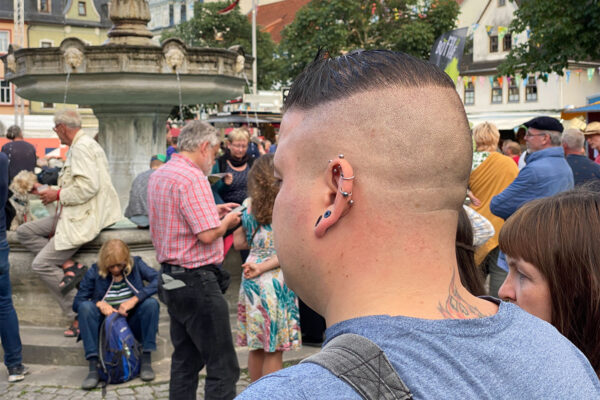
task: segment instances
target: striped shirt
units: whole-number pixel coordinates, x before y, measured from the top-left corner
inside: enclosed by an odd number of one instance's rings
[[[134,296],[133,292],[124,279],[119,282],[113,282],[104,299],[108,304],[117,309],[119,305]]]
[[[195,268],[210,264],[221,264],[223,260],[223,241],[221,237],[209,244],[202,243],[197,237],[199,233],[219,227],[221,223],[208,179],[197,165],[187,158],[179,154],[173,154],[171,160],[151,175],[148,186],[148,198],[147,202],[150,227],[150,233],[159,263],[168,263],[188,268]]]

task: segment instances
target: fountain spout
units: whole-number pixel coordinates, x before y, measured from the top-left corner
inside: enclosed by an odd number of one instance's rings
[[[167,64],[173,71],[173,72],[177,72],[177,69],[181,67],[183,64],[185,57],[183,53],[180,49],[175,47],[171,47],[165,54],[165,60]]]

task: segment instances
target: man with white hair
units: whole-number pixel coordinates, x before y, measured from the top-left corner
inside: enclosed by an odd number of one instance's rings
[[[75,294],[73,290],[83,277],[86,270],[84,266],[70,260],[82,245],[92,240],[105,228],[117,222],[122,218],[119,200],[110,178],[107,159],[103,149],[96,141],[81,130],[81,117],[77,111],[65,109],[57,112],[54,117],[54,130],[63,145],[70,146],[64,166],[60,172],[58,181],[59,189],[48,189],[42,190],[36,185],[41,200],[45,204],[57,201],[57,212],[55,216],[51,216],[21,225],[16,232],[21,244],[36,255],[32,264],[32,269],[48,287],[58,302],[66,317],[74,321],[64,334],[68,337],[77,337],[79,333],[78,324],[72,306]]]
[[[162,277],[159,281],[159,297],[169,307],[171,340],[174,348],[171,360],[171,376],[168,396],[173,400],[196,399],[199,372],[206,366],[205,395],[207,399],[232,399],[236,393],[236,383],[239,377],[239,368],[231,333],[228,305],[223,295],[227,285],[226,271],[221,270],[224,254],[222,235],[240,223],[240,213],[230,211],[237,204],[231,203],[216,205],[207,176],[210,172],[220,146],[216,129],[208,124],[200,121],[192,121],[183,128],[178,138],[178,153],[173,154],[171,160],[150,176],[147,201],[151,236],[162,271]]]
[[[581,185],[589,182],[593,182],[596,184],[600,184],[600,165],[599,165],[591,160],[585,155],[585,151],[583,147],[585,140],[584,134],[579,129],[567,129],[563,134],[561,140],[562,146],[566,155],[566,159],[573,173],[575,186]]]
[[[453,81],[438,67],[405,54],[382,50],[353,51],[337,58],[319,55],[295,80],[286,99],[275,160],[275,175],[282,182],[272,211],[276,250],[288,285],[307,305],[325,317],[327,325],[325,350],[319,356],[267,376],[252,384],[241,394],[240,399],[354,399],[365,398],[466,399],[489,398],[599,398],[600,383],[586,358],[550,325],[526,313],[516,305],[471,295],[460,282],[455,252],[458,213],[464,201],[472,162],[472,140],[466,115]]]

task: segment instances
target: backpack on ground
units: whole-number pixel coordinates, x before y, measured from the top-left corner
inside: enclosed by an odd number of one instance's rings
[[[102,324],[99,335],[99,352],[100,368],[99,372],[100,378],[108,384],[113,383],[121,383],[126,382],[138,376],[140,372],[141,356],[141,346],[134,336],[127,322],[126,318],[117,313],[113,313],[106,318]]]
[[[370,340],[360,335],[348,333],[336,337],[329,341],[320,352],[305,359],[300,363],[311,362],[323,367],[348,384],[365,400],[409,400],[413,398],[411,392],[396,372],[382,349]]]

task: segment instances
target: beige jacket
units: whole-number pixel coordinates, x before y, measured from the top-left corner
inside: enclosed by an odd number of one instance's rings
[[[58,183],[60,187],[60,204],[62,211],[57,224],[54,243],[56,250],[72,249],[92,240],[97,236],[102,229],[115,223],[122,218],[120,205],[118,196],[111,182],[106,155],[100,145],[93,139],[80,130],[76,135],[68,152],[65,164],[59,176]]]

